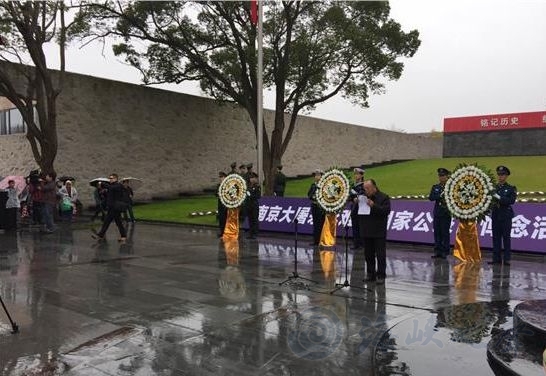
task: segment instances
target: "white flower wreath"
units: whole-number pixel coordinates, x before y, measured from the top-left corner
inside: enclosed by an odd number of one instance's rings
[[[218,189],[218,196],[222,204],[228,208],[236,208],[242,205],[247,195],[247,186],[246,182],[243,177],[237,174],[231,174],[222,180],[222,181]]]
[[[486,214],[490,209],[493,202],[492,195],[494,192],[493,179],[491,173],[475,165],[466,165],[462,164],[457,167],[446,183],[444,191],[444,197],[446,205],[452,216],[460,220],[483,220]]]
[[[316,195],[318,204],[322,207],[322,209],[328,213],[336,213],[345,207],[350,191],[350,183],[344,172],[338,169],[334,168],[325,172],[317,184],[317,191]]]

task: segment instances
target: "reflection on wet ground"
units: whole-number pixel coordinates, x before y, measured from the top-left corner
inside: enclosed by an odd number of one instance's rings
[[[128,243],[119,244],[112,229],[105,242],[95,243],[87,230],[61,229],[52,236],[26,231],[15,234],[0,234],[0,294],[21,331],[14,335],[4,312],[0,311],[0,373],[7,375],[67,374],[80,375],[353,375],[428,375],[464,373],[475,375],[494,375],[487,362],[487,344],[496,332],[511,329],[514,306],[521,301],[546,298],[544,262],[542,258],[515,258],[510,268],[492,267],[484,263],[476,265],[459,265],[453,260],[432,260],[428,248],[397,244],[388,245],[387,285],[366,284],[363,251],[349,252],[346,265],[343,243],[332,251],[297,245],[297,274],[294,268],[295,247],[290,235],[222,243],[217,240],[213,229],[138,224],[130,227]]]

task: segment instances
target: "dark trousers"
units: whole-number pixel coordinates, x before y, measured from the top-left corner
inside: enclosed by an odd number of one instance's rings
[[[360,222],[357,209],[351,212],[352,233],[353,235],[353,245],[356,249],[357,248],[362,246],[362,241],[360,231]]]
[[[5,224],[4,229],[7,230],[15,230],[17,227],[17,213],[19,210],[19,208],[6,208],[5,211]]]
[[[434,238],[434,255],[444,257],[450,255],[450,232],[451,218],[444,216],[435,216],[433,220]]]
[[[314,244],[318,245],[320,241],[320,237],[325,220],[325,214],[318,204],[312,204],[311,208],[311,212],[313,221],[313,240]]]
[[[227,208],[223,207],[218,207],[218,211],[219,231],[219,235],[221,236],[223,235],[227,219]]]
[[[131,205],[130,203],[127,209],[123,214],[124,220],[134,222],[135,220],[132,207],[132,203]]]
[[[493,261],[494,262],[510,262],[511,258],[511,236],[512,220],[511,216],[506,218],[493,218],[492,221]],[[503,259],[501,261],[501,249],[504,245]]]
[[[386,279],[386,238],[376,238],[364,237],[364,248],[366,264],[367,274],[367,278],[377,278]],[[376,265],[376,259],[377,261],[377,268]]]
[[[258,219],[259,215],[259,207],[258,203],[247,204],[247,212],[249,223],[250,235],[253,236],[257,235],[259,230],[259,223]]]
[[[105,220],[98,234],[100,237],[104,237],[107,230],[112,221],[115,221],[119,231],[121,237],[125,238],[127,235],[126,230],[123,224],[121,217],[121,211],[109,208]]]
[[[32,223],[35,224],[41,224],[42,222],[42,215],[43,217],[42,210],[43,206],[41,202],[36,201],[32,201]]]

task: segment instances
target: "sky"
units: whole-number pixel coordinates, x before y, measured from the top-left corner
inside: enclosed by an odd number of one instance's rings
[[[369,108],[363,109],[337,97],[318,106],[309,116],[371,127],[413,133],[443,131],[443,118],[495,114],[546,111],[546,0],[391,0],[391,17],[402,25],[404,32],[416,29],[420,32],[421,46],[413,58],[403,60],[406,66],[400,80],[387,82],[385,93],[371,96],[369,100]],[[67,53],[67,71],[138,84],[142,82],[138,72],[113,55],[109,48],[102,50],[97,46],[87,46],[81,49],[73,45]],[[158,87],[202,96],[196,83],[187,83],[180,85],[164,85]],[[265,93],[265,108],[273,108],[273,103]],[[56,56],[51,50],[48,54],[53,62]]]

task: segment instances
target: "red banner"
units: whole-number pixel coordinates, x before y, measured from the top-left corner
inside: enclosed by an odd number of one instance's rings
[[[251,22],[253,25],[257,25],[258,21],[258,8],[257,0],[251,0],[250,3],[250,18]]]
[[[466,132],[487,131],[513,130],[535,128],[546,128],[546,111],[541,112],[518,113],[474,116],[469,117],[447,118],[444,119],[444,133]]]

